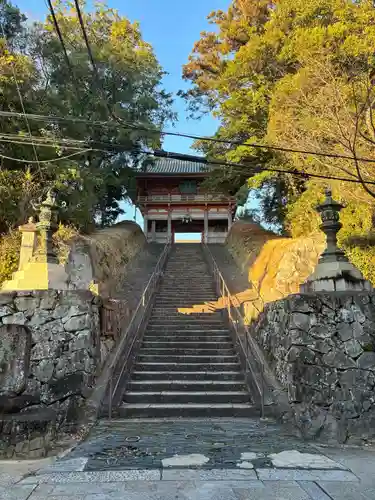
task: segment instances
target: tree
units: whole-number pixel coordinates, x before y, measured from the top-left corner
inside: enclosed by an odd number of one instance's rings
[[[62,219],[87,230],[95,223],[104,226],[112,223],[121,212],[119,203],[132,193],[134,171],[142,157],[141,148],[147,145],[160,143],[159,131],[166,120],[172,118],[170,96],[160,88],[163,73],[150,45],[143,41],[138,24],[130,21],[102,4],[89,13],[82,14],[98,72],[96,79],[91,66],[76,11],[72,3],[55,2],[56,16],[69,56],[70,68],[67,64],[51,16],[29,28],[13,29],[14,37],[2,42],[3,53],[0,59],[1,80],[4,90],[1,108],[23,113],[19,93],[21,93],[26,111],[46,115],[67,116],[73,120],[60,123],[28,121],[32,135],[51,143],[50,147],[34,146],[40,163],[36,161],[32,147],[18,144],[1,143],[1,153],[6,156],[34,160],[30,165],[4,159],[3,168],[12,178],[17,171],[21,177],[28,174],[34,186],[33,198],[39,197],[49,185],[59,189],[61,201],[66,201],[67,207]],[[76,152],[60,142],[69,139],[92,145],[91,150],[68,159],[50,163],[48,160]],[[3,122],[2,133],[28,135],[28,129],[24,119],[13,118]],[[134,124],[140,123],[155,130],[155,134],[145,137],[144,133],[124,127],[121,120]],[[28,215],[17,208],[11,216],[8,210],[7,226],[13,226]],[[92,126],[91,121],[111,121],[111,126]],[[118,148],[102,147],[103,142],[109,145],[122,144],[125,150],[120,152]],[[13,204],[21,203],[15,185],[13,197]],[[73,118],[85,118],[89,123],[77,122]],[[21,35],[27,46],[19,43]],[[13,181],[19,185],[19,177]],[[115,121],[114,116],[118,116],[120,121]]]
[[[194,85],[184,96],[190,101],[192,111],[200,110],[212,112],[222,120],[216,137],[247,143],[269,143],[288,148],[324,151],[355,157],[355,160],[329,159],[312,155],[284,154],[260,155],[258,150],[242,146],[211,146],[198,143],[197,147],[212,155],[235,161],[257,158],[264,167],[278,166],[286,170],[293,169],[330,175],[346,175],[356,180],[374,177],[373,164],[356,161],[361,156],[374,158],[373,148],[375,128],[373,118],[374,102],[373,87],[375,40],[374,29],[375,11],[371,0],[280,0],[272,2],[260,0],[233,0],[227,12],[218,11],[210,14],[209,18],[216,30],[202,34],[184,68],[184,77]],[[306,190],[322,191],[322,183],[300,183],[291,175],[254,174],[249,168],[249,188],[266,191],[264,208],[273,207],[276,193],[281,193],[276,204],[280,209],[276,216],[281,222]],[[348,201],[360,201],[370,206],[374,203],[370,187],[363,184],[334,183],[335,194]],[[280,202],[286,199],[286,205],[282,209]]]

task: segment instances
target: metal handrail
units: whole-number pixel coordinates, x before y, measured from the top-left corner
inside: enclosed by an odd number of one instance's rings
[[[265,367],[259,347],[250,334],[247,326],[244,321],[243,315],[238,307],[235,299],[230,292],[225,280],[211,251],[207,245],[203,244],[211,260],[215,282],[219,295],[223,298],[224,306],[227,305],[227,314],[236,336],[236,340],[244,356],[246,367],[246,373],[250,372],[252,376],[252,381],[255,386],[258,393],[261,404],[261,416],[264,417],[265,395]],[[254,361],[258,366],[258,372],[260,375],[260,383],[254,368]],[[241,337],[240,328],[242,330],[245,343]],[[232,309],[236,313],[234,318],[232,314]]]
[[[145,288],[134,312],[131,320],[124,334],[120,337],[119,347],[111,364],[111,375],[109,383],[108,404],[109,419],[112,417],[112,413],[113,399],[117,391],[128,362],[131,353],[134,345],[138,339],[141,326],[148,310],[148,307],[155,292],[167,258],[171,248],[170,239],[166,244],[158,260],[154,270]],[[127,340],[131,343],[127,350],[124,360],[122,360],[122,365],[120,373],[117,376],[115,372],[126,345]],[[113,379],[116,375],[116,379],[115,385]]]

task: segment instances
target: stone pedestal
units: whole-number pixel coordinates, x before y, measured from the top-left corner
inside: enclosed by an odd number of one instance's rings
[[[22,235],[19,264],[18,270],[21,270],[29,262],[30,262],[34,254],[36,247],[36,243],[37,229],[32,217],[28,221],[28,223],[18,227]]]

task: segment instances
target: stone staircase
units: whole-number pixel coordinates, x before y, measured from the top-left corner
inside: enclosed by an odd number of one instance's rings
[[[119,416],[134,417],[191,417],[258,416],[258,411],[252,403],[250,396],[229,331],[223,320],[222,314],[206,303],[217,301],[217,297],[213,287],[213,281],[204,258],[201,245],[177,244],[173,248],[167,264],[163,278],[131,377],[118,410]]]

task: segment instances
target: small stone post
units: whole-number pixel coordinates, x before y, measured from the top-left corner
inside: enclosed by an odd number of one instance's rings
[[[37,230],[36,226],[32,217],[30,217],[27,224],[19,226],[19,231],[21,232],[22,236],[20,252],[19,264],[18,271],[22,270],[25,265],[30,262],[34,254],[36,246],[36,234]]]
[[[342,226],[339,219],[339,213],[344,206],[333,200],[331,190],[326,189],[326,198],[322,204],[315,207],[321,216],[322,222],[320,229],[325,233],[327,243],[326,248],[321,255],[314,273],[301,285],[300,290],[303,293],[322,291],[355,291],[372,290],[372,285],[365,279],[361,273],[347,258],[345,254],[337,245],[337,234]]]

